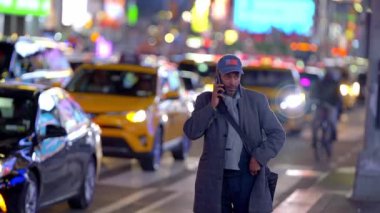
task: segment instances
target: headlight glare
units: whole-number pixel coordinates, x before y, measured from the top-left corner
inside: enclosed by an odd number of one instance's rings
[[[351,95],[354,96],[358,96],[360,93],[360,84],[358,82],[354,82],[352,86],[352,88]]]
[[[145,110],[140,110],[138,111],[132,111],[127,113],[126,115],[126,119],[131,122],[136,123],[142,122],[145,121],[147,116]]]
[[[304,104],[305,100],[305,94],[303,93],[299,93],[301,94],[294,94],[286,96],[280,104],[281,109],[285,110],[286,109],[293,109],[298,107]]]
[[[345,84],[341,84],[340,87],[340,92],[342,96],[347,96],[349,92],[349,86]]]

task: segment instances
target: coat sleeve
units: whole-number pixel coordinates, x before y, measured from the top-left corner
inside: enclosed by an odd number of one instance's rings
[[[260,95],[259,102],[259,120],[261,129],[263,129],[266,135],[266,141],[260,144],[260,146],[253,150],[252,155],[261,165],[266,165],[270,159],[275,157],[278,153],[282,147],[285,141],[286,135],[284,130],[282,126],[273,112],[270,108],[267,98],[263,95]]]
[[[216,112],[212,107],[210,103],[211,96],[207,93],[202,93],[202,94],[198,96],[195,103],[194,110],[192,113],[191,117],[185,122],[183,129],[186,136],[192,140],[195,140],[199,138],[204,135],[205,132],[212,122],[216,116]]]

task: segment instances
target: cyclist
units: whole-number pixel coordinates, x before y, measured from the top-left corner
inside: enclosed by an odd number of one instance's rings
[[[328,69],[325,74],[322,80],[317,83],[311,92],[311,97],[317,104],[317,106],[312,123],[313,145],[314,148],[317,140],[316,135],[319,127],[321,123],[324,116],[322,116],[325,110],[327,110],[327,114],[326,118],[330,122],[332,129],[332,136],[331,141],[335,141],[337,138],[337,125],[340,112],[342,108],[342,97],[340,93],[339,86],[339,82],[334,79],[334,74],[332,69]]]

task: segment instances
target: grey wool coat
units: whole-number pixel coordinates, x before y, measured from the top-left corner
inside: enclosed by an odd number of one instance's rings
[[[218,110],[214,110],[210,104],[212,92],[204,92],[198,96],[191,117],[185,122],[184,129],[185,134],[191,139],[194,140],[204,136],[203,152],[200,158],[195,185],[194,213],[217,213],[221,212],[221,201],[224,163],[225,143],[226,145],[228,123]],[[250,153],[264,168],[270,159],[275,157],[285,142],[285,133],[281,125],[269,106],[267,98],[263,94],[240,87],[241,97],[238,102],[240,127],[245,133],[249,139],[249,145]],[[261,169],[256,179],[251,193],[249,207],[249,212],[272,212],[272,201],[266,178],[265,169]],[[262,138],[265,131],[266,139]],[[245,166],[249,168],[248,161]]]

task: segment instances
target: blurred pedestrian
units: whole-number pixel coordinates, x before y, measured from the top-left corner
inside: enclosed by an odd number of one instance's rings
[[[311,94],[311,98],[313,102],[317,103],[317,107],[314,114],[312,125],[313,140],[312,142],[314,147],[317,140],[317,132],[319,124],[322,122],[322,118],[321,113],[322,115],[325,106],[327,110],[327,118],[332,125],[333,131],[332,139],[334,142],[337,138],[337,127],[338,119],[343,109],[343,99],[341,95],[339,87],[339,83],[334,76],[334,70],[330,69],[327,69],[325,74],[322,80],[317,83],[313,89]]]
[[[234,55],[225,55],[218,61],[216,71],[217,79],[212,92],[205,92],[198,96],[195,105],[195,109],[184,125],[184,132],[190,139],[194,140],[204,136],[203,152],[200,158],[195,187],[194,212],[198,213],[241,212],[272,212],[272,200],[266,175],[269,171],[266,166],[270,159],[275,157],[285,142],[285,133],[281,125],[269,106],[267,98],[263,94],[243,88],[240,84],[240,80],[243,73],[242,64],[239,58]],[[231,121],[227,119],[227,113],[238,124],[234,127]],[[236,126],[240,127],[240,132]]]

